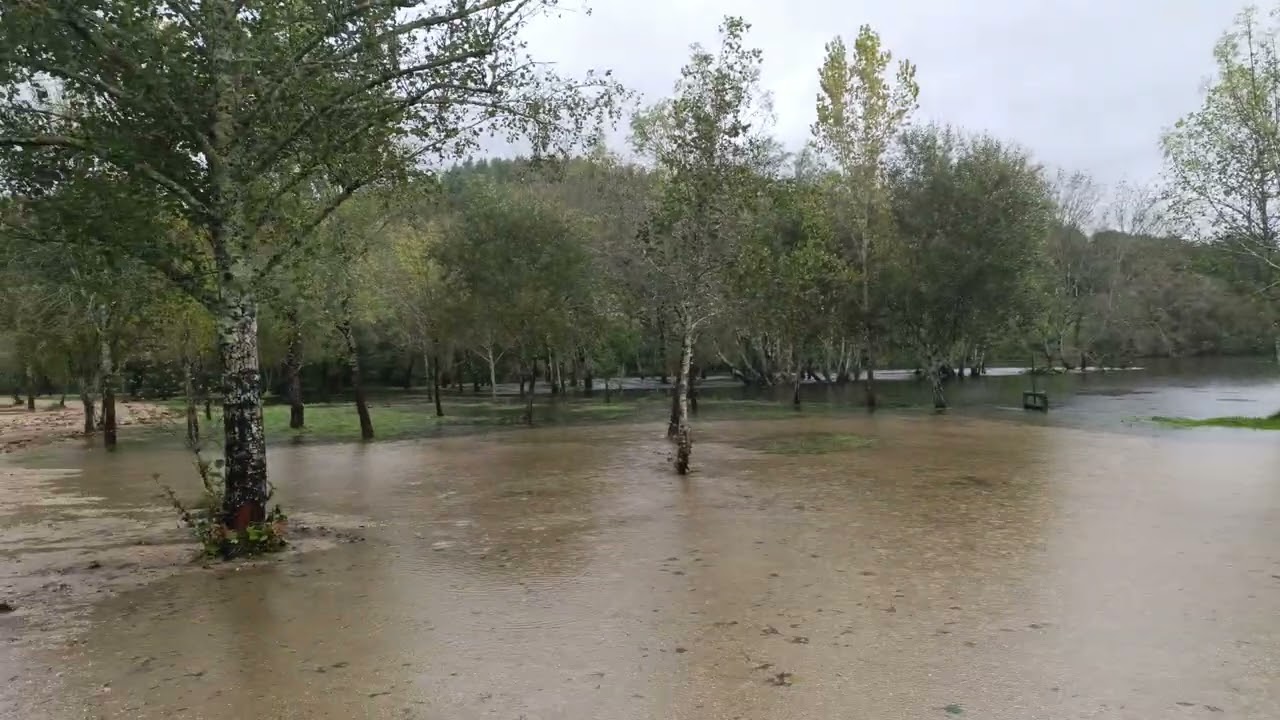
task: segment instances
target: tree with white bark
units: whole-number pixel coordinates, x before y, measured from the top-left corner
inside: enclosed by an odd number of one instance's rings
[[[258,285],[312,239],[312,231],[361,188],[424,157],[450,156],[470,149],[484,132],[495,130],[544,150],[574,137],[613,112],[618,87],[606,80],[568,81],[527,58],[520,36],[527,23],[555,6],[555,0],[342,0],[302,4],[287,0],[24,0],[7,5],[0,19],[0,148],[8,148],[0,162],[36,158],[36,164],[70,154],[94,158],[163,191],[166,207],[184,220],[197,240],[182,252],[150,258],[155,266],[212,312],[217,321],[224,407],[225,524],[237,532],[265,518],[268,494],[258,343]],[[318,182],[333,190],[305,217],[288,217],[289,233],[279,233],[282,211],[299,188]],[[49,106],[53,93],[70,99],[74,117]]]
[[[676,468],[681,475],[689,471],[692,448],[688,398],[694,347],[699,334],[731,305],[728,270],[739,256],[739,246],[752,227],[751,207],[765,177],[776,171],[781,159],[776,147],[763,131],[770,118],[770,105],[760,86],[761,52],[744,45],[749,23],[731,16],[721,24],[721,46],[714,51],[695,45],[689,62],[682,70],[673,97],[646,110],[633,121],[633,144],[652,163],[658,184],[650,214],[637,236],[631,251],[661,307],[667,308],[680,346],[674,405],[676,418],[669,433],[677,441]]]
[[[1254,7],[1240,13],[1234,25],[1213,48],[1217,71],[1206,87],[1202,107],[1181,119],[1163,137],[1172,213],[1187,236],[1221,242],[1268,272],[1255,290],[1275,302],[1280,301],[1280,188],[1280,20],[1274,13],[1265,17]],[[1280,362],[1280,329],[1275,340],[1276,359]]]

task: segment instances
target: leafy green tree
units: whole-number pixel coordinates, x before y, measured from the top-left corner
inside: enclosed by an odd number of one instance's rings
[[[1178,121],[1162,140],[1172,194],[1172,210],[1190,236],[1222,240],[1266,269],[1267,278],[1254,289],[1275,300],[1280,281],[1280,113],[1280,52],[1277,48],[1280,31],[1274,15],[1265,19],[1254,7],[1239,14],[1234,27],[1221,38],[1213,50],[1218,71],[1207,88],[1202,107]],[[1276,358],[1280,362],[1280,333],[1275,340]]]
[[[873,305],[874,264],[877,244],[889,232],[886,223],[885,155],[916,107],[919,92],[915,66],[907,60],[899,61],[892,81],[888,75],[893,55],[882,47],[879,35],[869,26],[863,25],[854,43],[854,57],[850,60],[844,40],[838,37],[826,45],[826,55],[819,73],[821,91],[816,99],[817,119],[812,128],[813,139],[823,158],[835,169],[832,186],[834,211],[842,237],[842,246],[847,260],[856,258],[862,289],[861,305],[862,341],[866,374],[865,392],[868,409],[876,407],[875,378],[877,308]]]
[[[793,386],[793,405],[800,406],[800,386],[820,355],[824,371],[830,377],[830,348],[840,328],[833,329],[832,319],[849,311],[849,291],[856,279],[835,248],[827,198],[822,188],[805,177],[791,177],[772,183],[759,210],[759,229],[743,249],[741,261],[736,265],[733,291],[740,299],[740,308],[731,324],[747,362],[732,371],[766,385],[781,379],[772,364],[777,360],[786,364],[781,376],[788,376]]]
[[[488,353],[500,343],[517,363],[523,379],[530,384],[524,421],[532,425],[534,396],[539,360],[547,361],[549,348],[564,347],[572,335],[576,317],[586,312],[592,303],[589,280],[592,268],[585,244],[585,226],[578,218],[556,203],[513,186],[504,186],[480,177],[467,185],[458,215],[451,220],[436,253],[450,293],[466,301],[466,317],[473,325],[470,337],[480,339]]]
[[[648,109],[632,121],[634,147],[653,163],[658,186],[650,215],[632,248],[636,263],[661,306],[669,311],[681,343],[674,404],[676,418],[670,433],[678,442],[676,468],[681,475],[688,471],[692,448],[688,397],[693,352],[698,335],[733,302],[727,290],[728,271],[739,255],[738,247],[751,228],[749,209],[762,175],[777,163],[777,148],[760,130],[769,109],[760,88],[761,52],[743,45],[750,24],[731,16],[720,25],[721,46],[716,52],[694,45],[689,63],[684,66],[673,97]]]
[[[11,170],[20,165],[38,172],[8,175],[19,194],[38,192],[59,160],[68,155],[93,158],[162,190],[164,202],[155,213],[174,212],[188,223],[200,245],[166,245],[145,237],[147,256],[216,316],[223,384],[226,483],[224,521],[238,531],[265,517],[267,486],[258,346],[258,286],[312,238],[312,231],[362,187],[424,157],[455,154],[473,147],[481,132],[497,129],[544,150],[574,136],[613,108],[616,86],[608,82],[569,83],[525,57],[519,32],[556,3],[552,0],[417,0],[402,2],[265,0],[248,5],[237,0],[52,0],[11,4],[0,21],[0,147],[17,148],[3,157]],[[284,213],[290,197],[316,182],[328,190],[306,217]],[[73,116],[48,103],[54,94],[68,98]]]
[[[1011,325],[1021,319],[1034,289],[1031,271],[1041,262],[1044,241],[1050,227],[1053,207],[1042,171],[1023,152],[988,137],[964,137],[952,130],[930,127],[911,130],[903,136],[899,155],[890,172],[894,219],[899,232],[893,250],[892,278],[894,323],[905,346],[913,351],[933,389],[935,408],[947,407],[939,368],[965,337],[980,334],[985,328]]]

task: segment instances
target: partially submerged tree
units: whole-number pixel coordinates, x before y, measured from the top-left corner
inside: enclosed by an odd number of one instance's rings
[[[946,408],[940,367],[963,338],[1013,324],[1026,307],[1051,220],[1052,205],[1042,173],[1026,154],[987,137],[965,137],[946,129],[930,127],[907,132],[890,175],[898,235],[893,251],[892,276],[894,323],[905,346],[912,349],[932,387],[935,407]]]
[[[899,61],[892,81],[888,74],[893,55],[882,47],[880,36],[868,26],[863,25],[855,41],[852,60],[842,39],[838,37],[827,44],[825,58],[819,73],[821,91],[817,98],[817,120],[811,128],[815,143],[823,158],[835,169],[831,190],[841,247],[847,261],[856,263],[861,282],[861,302],[858,310],[862,326],[861,344],[865,369],[865,395],[868,408],[875,408],[874,372],[877,349],[876,327],[879,312],[873,301],[874,263],[879,242],[887,236],[886,217],[888,200],[885,187],[885,155],[917,106],[919,88],[915,78],[915,66],[907,60]]]
[[[452,218],[434,254],[441,267],[449,293],[462,301],[458,307],[472,326],[463,336],[492,361],[496,349],[514,359],[529,389],[524,418],[527,425],[533,422],[534,393],[540,361],[547,362],[551,349],[564,347],[579,319],[591,311],[589,256],[586,249],[583,224],[560,204],[512,185],[500,185],[484,178],[476,178],[464,190],[456,217]]]
[[[555,0],[422,0],[384,3],[352,0],[318,3],[267,0],[246,5],[236,0],[51,0],[11,4],[0,20],[0,144],[47,166],[67,154],[92,157],[163,190],[166,204],[155,212],[174,212],[186,221],[199,244],[148,247],[144,256],[213,313],[217,321],[221,362],[226,466],[224,523],[239,531],[264,518],[268,493],[258,350],[258,285],[311,239],[311,231],[360,188],[420,157],[450,155],[471,147],[484,129],[499,129],[542,150],[578,133],[613,108],[616,87],[608,83],[570,83],[526,58],[519,33],[530,20],[555,5]],[[290,233],[278,234],[282,205],[298,189],[318,180],[335,189],[306,217],[289,217]],[[38,193],[50,178],[40,173],[17,179],[18,192]],[[73,100],[74,118],[49,107],[48,97],[56,91]]]
[[[737,258],[740,241],[750,230],[749,210],[762,178],[771,172],[779,159],[775,147],[761,131],[770,109],[760,87],[761,52],[743,45],[749,25],[740,18],[728,17],[721,26],[721,47],[714,51],[695,45],[689,63],[683,68],[673,97],[648,109],[633,121],[633,141],[637,149],[653,163],[658,185],[651,212],[633,246],[638,268],[673,321],[680,348],[674,404],[676,417],[672,434],[677,441],[676,469],[681,475],[688,472],[692,448],[688,396],[695,341],[708,324],[724,312],[732,300],[726,291],[727,271]]]

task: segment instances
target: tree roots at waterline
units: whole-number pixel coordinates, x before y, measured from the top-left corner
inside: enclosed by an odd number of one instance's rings
[[[692,449],[692,439],[690,427],[685,426],[677,430],[675,439],[677,446],[675,465],[676,471],[681,475],[686,475],[689,471]]]

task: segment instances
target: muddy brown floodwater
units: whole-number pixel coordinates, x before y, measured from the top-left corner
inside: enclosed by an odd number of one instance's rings
[[[75,629],[60,634],[32,607],[0,617],[0,711],[14,718],[523,718],[692,719],[896,718],[1278,718],[1280,707],[1280,444],[1246,434],[1186,433],[1119,434],[968,418],[888,415],[866,418],[707,423],[698,428],[697,471],[684,482],[670,471],[660,425],[548,429],[421,442],[278,448],[269,462],[287,506],[363,525],[364,540],[253,566],[159,570],[92,603],[72,599],[59,606]],[[42,472],[43,492],[13,497],[19,470],[4,479],[6,585],[14,585],[44,553],[70,553],[85,562],[145,564],[94,535],[104,527],[123,533],[120,545],[136,542],[141,527],[168,528],[169,519],[139,510],[155,502],[149,472],[190,477],[182,453],[90,453],[70,447],[27,464],[76,472]],[[825,454],[778,455],[760,451],[777,437],[818,432],[866,437]],[[38,529],[50,512],[83,531],[61,539]]]

